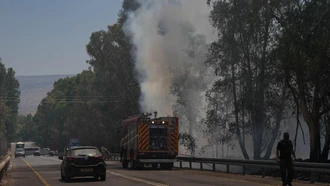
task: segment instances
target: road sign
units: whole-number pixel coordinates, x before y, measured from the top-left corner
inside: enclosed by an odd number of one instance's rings
[[[70,146],[79,146],[79,139],[70,139]]]

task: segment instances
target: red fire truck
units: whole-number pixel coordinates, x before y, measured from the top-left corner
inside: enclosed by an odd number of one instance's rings
[[[169,170],[173,168],[173,165],[176,160],[176,156],[178,155],[178,150],[179,142],[178,138],[179,134],[178,117],[156,117],[157,113],[158,112],[154,112],[156,118],[150,119],[151,113],[145,113],[135,116],[130,117],[122,122],[122,129],[121,150],[120,155],[123,168],[127,168],[129,163],[131,168],[134,169],[142,168],[146,165],[152,165],[153,168],[157,168],[160,164],[160,168]]]

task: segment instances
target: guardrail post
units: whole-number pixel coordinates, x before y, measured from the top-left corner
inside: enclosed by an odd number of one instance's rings
[[[229,164],[226,164],[226,170],[228,174],[229,172]]]
[[[203,170],[203,163],[200,163],[200,169]]]
[[[310,183],[315,183],[315,175],[316,177],[315,172],[311,171],[311,178]]]
[[[266,173],[266,170],[263,166],[262,171],[262,178],[264,178]]]
[[[247,167],[243,166],[243,175],[247,174],[246,173],[246,168]]]
[[[213,165],[213,171],[216,171],[214,162]]]
[[[192,169],[192,163],[193,162],[189,161],[189,169]]]
[[[182,161],[178,162],[180,163],[180,168],[182,168]]]

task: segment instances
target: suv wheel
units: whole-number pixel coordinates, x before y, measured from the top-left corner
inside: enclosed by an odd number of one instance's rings
[[[66,182],[69,182],[70,181],[70,177],[69,177],[65,175],[64,174],[64,178]]]
[[[101,177],[100,175],[101,181],[105,181],[106,179],[106,175],[102,175]]]
[[[124,160],[123,162],[122,160],[122,166],[123,168],[127,168],[128,166],[128,162]]]
[[[62,171],[61,170],[61,180],[63,180],[64,182],[65,178],[63,175]]]

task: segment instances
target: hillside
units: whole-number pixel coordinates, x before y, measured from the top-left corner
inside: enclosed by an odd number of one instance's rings
[[[61,78],[75,76],[73,75],[41,75],[39,76],[16,76],[20,84],[21,98],[20,96],[21,101],[19,105],[19,114],[26,115],[30,113],[33,114],[35,113],[40,102],[45,96],[46,98],[47,93],[52,90],[54,82]]]

